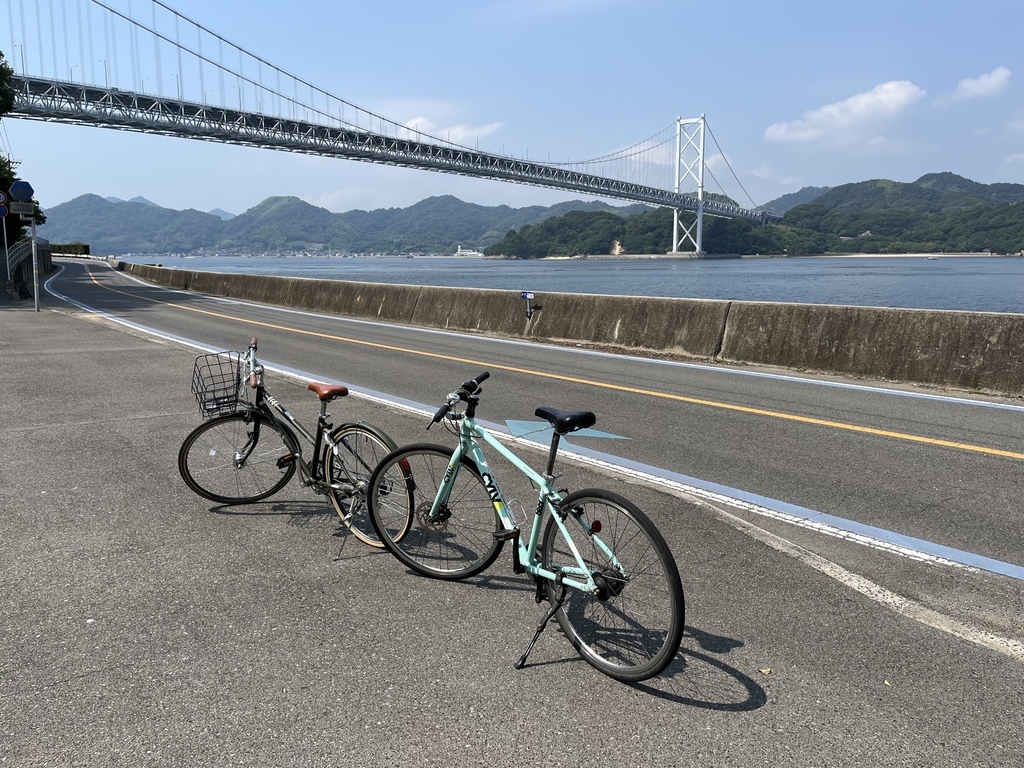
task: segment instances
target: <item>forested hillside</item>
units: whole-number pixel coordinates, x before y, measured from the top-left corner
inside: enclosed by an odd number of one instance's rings
[[[250,254],[308,251],[355,253],[454,253],[459,246],[492,255],[526,259],[583,254],[666,254],[672,247],[672,210],[638,205],[614,207],[602,202],[573,201],[548,207],[479,206],[448,196],[428,198],[410,207],[334,213],[291,197],[272,197],[238,216],[166,209],[144,200],[123,202],[86,195],[46,210],[47,222],[38,233],[56,243],[87,242],[95,254],[233,252]],[[810,201],[791,207],[779,222],[764,226],[746,221],[705,217],[703,244],[709,254],[759,254],[978,252],[1015,253],[1024,249],[1024,184],[981,184],[950,173],[925,175],[911,184],[878,179],[829,188],[807,188],[767,204],[764,209],[785,207],[800,199]],[[687,225],[694,215],[682,214]]]
[[[973,252],[1016,253],[1024,249],[1024,184],[982,184],[948,173],[926,175],[914,183],[874,180],[834,187],[803,204],[792,207],[778,223],[761,226],[747,221],[704,217],[703,247],[708,254],[923,253],[938,252]],[[580,212],[514,230],[484,253],[521,258],[611,253],[616,250],[631,254],[664,254],[672,249],[672,213],[660,208],[624,220]],[[682,214],[687,223],[693,222],[693,214]]]
[[[477,250],[499,241],[507,231],[572,211],[610,212],[619,217],[645,210],[643,206],[614,207],[599,201],[573,201],[550,206],[533,206],[516,209],[508,206],[489,207],[466,203],[450,196],[428,198],[410,207],[334,213],[292,197],[272,197],[238,216],[225,218],[223,210],[212,213],[166,209],[146,201],[113,201],[94,195],[86,195],[46,210],[47,225],[39,230],[39,235],[57,243],[88,242],[94,254],[117,255],[128,253],[190,253],[214,251],[250,253],[300,251],[407,253],[412,252],[454,253],[458,247]]]

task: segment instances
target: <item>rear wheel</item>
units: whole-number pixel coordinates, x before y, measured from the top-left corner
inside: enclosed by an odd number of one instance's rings
[[[374,527],[381,542],[406,566],[426,576],[450,580],[463,579],[480,573],[492,564],[504,543],[493,536],[498,527],[497,513],[482,479],[474,464],[464,458],[452,479],[448,500],[431,515],[434,500],[443,482],[453,450],[439,446],[422,444],[405,447],[389,454],[375,471],[367,493]]]
[[[295,471],[295,461],[289,458],[298,451],[292,436],[257,412],[231,414],[213,419],[199,426],[186,437],[179,451],[178,468],[185,483],[199,495],[221,504],[241,504],[255,502],[275,494],[288,483]]]
[[[362,423],[341,425],[330,433],[330,443],[324,453],[324,475],[332,486],[330,496],[335,509],[344,524],[358,540],[380,549],[384,546],[373,529],[366,500],[366,493],[371,475],[384,456],[397,448],[396,444],[384,433],[372,426]]]
[[[650,520],[633,503],[609,491],[590,489],[575,492],[563,500],[564,522],[599,590],[595,595],[569,588],[564,604],[554,615],[562,629],[582,657],[595,668],[616,679],[627,682],[645,680],[662,672],[678,651],[684,627],[685,604],[682,586],[674,559],[663,537]],[[541,556],[544,567],[553,571],[579,565],[553,517],[544,531]],[[549,584],[549,592],[558,588]]]

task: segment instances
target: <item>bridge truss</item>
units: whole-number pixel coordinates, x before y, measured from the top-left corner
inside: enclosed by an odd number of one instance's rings
[[[88,85],[15,75],[12,81],[16,92],[13,116],[31,119],[88,125],[387,164],[574,191],[693,212],[763,221],[765,214],[702,199],[702,187],[697,196],[584,173],[577,171],[468,149],[319,124]]]

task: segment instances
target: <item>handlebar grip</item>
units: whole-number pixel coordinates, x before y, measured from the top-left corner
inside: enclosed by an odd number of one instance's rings
[[[449,413],[451,409],[451,405],[447,403],[436,412],[432,419],[432,423],[438,423]]]
[[[257,337],[253,336],[249,344],[249,349],[255,351],[257,350],[258,345],[258,341]]]
[[[490,374],[485,371],[479,375],[474,379],[467,381],[462,384],[461,389],[471,394],[475,394],[480,384],[489,378]]]

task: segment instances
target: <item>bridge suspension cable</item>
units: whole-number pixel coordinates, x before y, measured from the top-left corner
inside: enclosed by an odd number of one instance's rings
[[[29,2],[33,12],[26,11],[25,0],[8,0],[7,36],[0,27],[0,50],[10,50],[10,61],[15,70],[16,101],[13,116],[133,130],[398,165],[555,188],[697,212],[704,207],[711,214],[760,220],[761,214],[740,207],[720,193],[702,204],[693,191],[672,183],[680,159],[673,149],[673,126],[628,147],[584,161],[546,162],[482,151],[363,108],[277,66],[175,10],[163,0],[52,0],[48,3]]]

